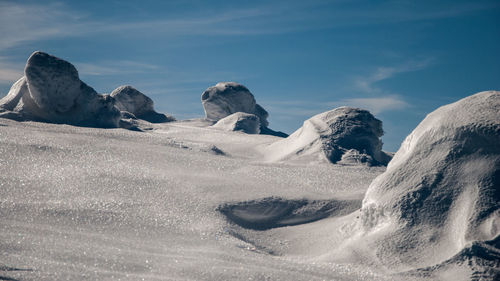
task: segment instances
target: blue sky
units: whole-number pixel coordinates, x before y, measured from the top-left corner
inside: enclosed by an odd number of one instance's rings
[[[34,50],[42,50],[72,62],[79,71],[81,79],[101,93],[108,93],[122,84],[132,85],[153,99],[157,110],[170,113],[179,119],[202,117],[204,113],[199,97],[205,89],[221,81],[236,81],[247,86],[262,106],[270,113],[270,128],[290,133],[301,126],[303,121],[316,114],[343,105],[357,106],[368,109],[384,122],[384,150],[396,151],[403,139],[426,115],[438,107],[483,90],[500,90],[500,1],[322,1],[147,1],[0,1],[0,96],[5,95],[14,81],[21,77],[26,59]]]

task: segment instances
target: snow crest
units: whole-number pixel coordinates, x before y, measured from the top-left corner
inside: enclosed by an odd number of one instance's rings
[[[237,112],[219,120],[213,127],[222,129],[228,131],[241,131],[248,134],[260,134],[260,120],[258,116],[251,114],[241,112]]]
[[[375,241],[370,244],[384,263],[392,265],[397,263],[415,267],[425,267],[445,261],[477,241],[492,241],[500,236],[500,92],[490,91],[476,94],[440,108],[428,115],[406,139],[388,166],[387,170],[372,182],[364,198],[361,217],[363,237],[364,241]]]
[[[302,127],[287,138],[271,145],[267,148],[269,160],[273,161],[292,160],[299,159],[311,161],[328,161],[332,163],[345,164],[354,164],[385,165],[390,160],[390,156],[381,150],[382,144],[380,138],[383,133],[382,126],[382,122],[374,117],[371,113],[363,109],[348,107],[341,107],[317,115],[305,121]]]

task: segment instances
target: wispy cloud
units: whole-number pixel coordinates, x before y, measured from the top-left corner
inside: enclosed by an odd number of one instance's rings
[[[24,66],[8,62],[5,57],[0,57],[0,83],[12,83],[12,82],[17,80],[22,77],[23,73]]]
[[[87,36],[98,34],[126,34],[130,36],[181,36],[190,35],[221,36],[275,34],[348,26],[382,24],[400,22],[416,21],[455,17],[487,9],[500,8],[500,3],[463,3],[419,10],[411,6],[397,5],[391,2],[385,4],[371,5],[362,9],[345,4],[345,1],[297,1],[254,5],[250,7],[211,10],[209,6],[202,9],[150,19],[137,19],[125,21],[121,18],[96,19],[92,15],[74,10],[62,3],[54,2],[39,4],[25,4],[7,1],[0,3],[0,33],[3,37],[0,41],[0,51],[30,41],[46,40],[51,38]]]
[[[388,96],[369,98],[354,98],[342,100],[339,102],[334,103],[337,104],[343,104],[349,106],[357,107],[369,110],[372,114],[379,114],[383,112],[397,110],[401,110],[409,107],[410,105],[399,96],[393,95],[395,96]]]
[[[436,61],[432,58],[425,58],[427,59],[409,61],[399,65],[395,66],[383,66],[379,67],[374,71],[370,74],[363,77],[356,77],[354,80],[355,87],[363,92],[373,94],[388,94],[384,90],[376,86],[376,83],[393,77],[398,74],[408,72],[416,71],[424,69],[432,65]]]
[[[79,72],[80,75],[86,75],[91,76],[96,75],[100,76],[107,75],[130,74],[139,73],[145,73],[153,71],[157,71],[161,67],[157,65],[125,60],[124,60],[122,61],[112,61],[106,62],[90,63],[76,62],[74,63]]]

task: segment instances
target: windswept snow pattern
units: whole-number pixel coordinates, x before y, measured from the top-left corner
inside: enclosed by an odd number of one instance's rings
[[[389,165],[386,171],[372,182],[363,201],[361,220],[362,227],[360,240],[374,240],[370,243],[381,262],[392,267],[429,267],[441,263],[450,263],[454,260],[475,260],[474,262],[495,270],[494,276],[499,277],[500,260],[496,259],[500,253],[498,240],[500,229],[500,92],[491,91],[479,93],[438,109],[427,116],[405,140]]]
[[[382,151],[382,143],[380,138],[383,134],[382,123],[366,110],[349,107],[341,107],[317,115],[305,121],[302,127],[285,139],[272,144],[268,148],[268,159],[271,161],[293,161],[293,160],[314,162],[323,161],[327,161],[333,163],[350,165],[355,164],[382,165],[386,165],[390,159],[389,155]]]

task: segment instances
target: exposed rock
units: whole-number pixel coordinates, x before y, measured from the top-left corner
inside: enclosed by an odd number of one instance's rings
[[[157,113],[154,109],[153,101],[148,97],[142,93],[131,86],[121,86],[116,89],[110,94],[116,101],[115,106],[121,111],[125,111],[131,113],[136,117],[140,119],[148,121],[152,123],[159,123],[172,121],[176,120],[172,116],[168,116],[164,114]]]
[[[382,123],[366,110],[348,107],[341,107],[330,111],[319,114],[305,121],[303,126],[287,138],[273,144],[268,148],[269,152],[268,156],[271,161],[291,160],[299,158],[309,158],[310,161],[321,161],[326,160],[332,163],[345,164],[353,164],[386,165],[390,159],[390,156],[381,150],[382,144],[380,138],[383,134]]]
[[[455,255],[463,252],[470,254],[471,243],[479,247],[498,247],[498,238],[500,234],[500,92],[490,91],[479,93],[456,102],[439,108],[427,116],[405,140],[383,174],[376,178],[370,186],[363,201],[360,233],[356,243],[364,243],[365,247],[373,248],[376,256],[380,258],[383,263],[392,267],[400,264],[403,269],[409,267],[425,267],[451,260],[462,260]],[[489,251],[480,249],[472,253],[478,258],[490,259],[480,253]],[[479,241],[495,241],[495,243],[475,243]],[[498,248],[492,251],[499,252]]]
[[[258,116],[251,114],[241,112],[237,112],[219,120],[213,127],[222,129],[228,131],[240,131],[244,132],[248,134],[260,134],[260,120]]]

